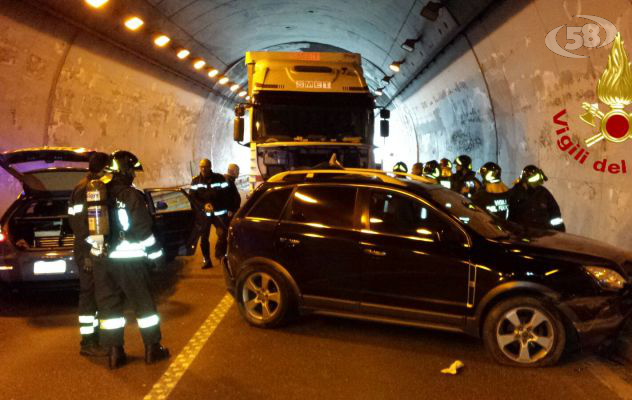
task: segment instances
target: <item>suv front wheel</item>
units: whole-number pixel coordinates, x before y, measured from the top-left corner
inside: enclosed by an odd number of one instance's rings
[[[270,267],[263,265],[250,266],[241,274],[237,283],[236,294],[240,312],[247,322],[257,327],[268,328],[276,327],[282,324],[286,319],[291,308],[291,295],[289,287],[282,275]]]
[[[553,365],[558,361],[564,349],[566,341],[566,332],[558,312],[537,297],[515,297],[502,302],[494,306],[486,318],[483,329],[483,339],[487,348],[495,360],[502,364],[523,367],[539,367]]]

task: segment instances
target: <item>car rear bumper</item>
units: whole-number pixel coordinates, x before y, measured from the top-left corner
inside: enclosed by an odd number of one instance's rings
[[[580,345],[583,347],[588,347],[598,345],[607,339],[616,337],[620,332],[625,323],[632,316],[632,288],[629,287],[620,293],[587,298],[577,298],[561,303],[561,308],[573,325],[577,333]]]
[[[0,282],[12,286],[24,284],[45,284],[71,286],[78,281],[78,269],[73,257],[72,251],[66,250],[61,251],[34,251],[22,252],[3,257],[0,257]]]

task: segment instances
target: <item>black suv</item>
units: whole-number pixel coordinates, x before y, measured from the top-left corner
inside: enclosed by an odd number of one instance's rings
[[[230,227],[228,261],[224,264],[228,290],[236,297],[241,314],[250,324],[261,327],[277,327],[292,312],[298,310],[322,314],[461,332],[482,338],[493,357],[500,363],[523,366],[553,365],[563,352],[568,338],[579,338],[581,344],[594,344],[617,334],[632,308],[630,277],[632,255],[597,241],[561,232],[527,230],[492,216],[463,196],[440,186],[420,183],[412,176],[396,176],[369,170],[324,170],[320,171],[294,171],[278,174],[259,187],[236,215]]]
[[[93,152],[83,148],[55,147],[43,147],[10,151],[0,154],[0,166],[21,182],[24,190],[0,218],[0,284],[14,286],[25,284],[52,287],[77,286],[78,281],[78,270],[73,258],[73,235],[68,222],[68,201],[73,188],[88,172],[87,165],[89,157]],[[175,257],[193,227],[193,214],[187,193],[177,188],[145,189],[144,192],[148,207],[154,220],[154,233],[164,248],[168,259]],[[188,249],[190,256],[193,249]]]

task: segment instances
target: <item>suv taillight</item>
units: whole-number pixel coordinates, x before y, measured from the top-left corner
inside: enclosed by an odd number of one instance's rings
[[[5,241],[7,237],[6,236],[3,232],[0,231],[0,243]]]

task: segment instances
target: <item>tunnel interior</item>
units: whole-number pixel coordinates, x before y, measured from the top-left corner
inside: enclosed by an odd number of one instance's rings
[[[580,16],[598,16],[611,22],[627,43],[632,42],[632,2],[628,0],[570,0],[554,2],[540,0],[458,1],[399,0],[342,2],[331,0],[310,1],[128,0],[109,0],[97,9],[84,1],[32,0],[0,4],[0,151],[37,146],[70,146],[112,151],[122,147],[138,154],[146,168],[137,184],[148,187],[188,184],[200,158],[210,157],[215,171],[224,172],[229,162],[236,162],[247,172],[251,150],[232,141],[233,105],[244,100],[237,94],[247,86],[245,51],[353,52],[361,54],[365,78],[379,108],[391,109],[390,136],[383,139],[376,128],[375,157],[387,169],[399,161],[409,164],[469,153],[476,169],[489,160],[501,164],[504,181],[510,185],[526,164],[538,164],[550,178],[546,185],[558,200],[568,231],[627,247],[632,237],[632,219],[624,211],[632,202],[625,165],[630,144],[601,141],[590,148],[590,160],[583,165],[570,153],[567,144],[580,145],[596,130],[581,121],[582,103],[597,103],[596,84],[606,67],[611,45],[581,48],[581,58],[567,58],[554,53],[544,44],[547,33],[560,26],[583,26],[591,21]],[[0,209],[4,210],[22,189],[15,179],[1,171]],[[134,15],[143,18],[144,26],[134,33],[124,27],[123,22]],[[151,43],[159,33],[172,39],[163,49]],[[602,28],[593,40],[604,41],[608,33]],[[388,65],[401,61],[401,71],[393,72]],[[191,52],[184,60],[176,56],[182,48]],[[197,71],[192,64],[202,59],[205,65]],[[229,85],[219,84],[219,76],[229,77]],[[564,45],[563,31],[557,40]],[[217,68],[217,77],[207,74]]]

